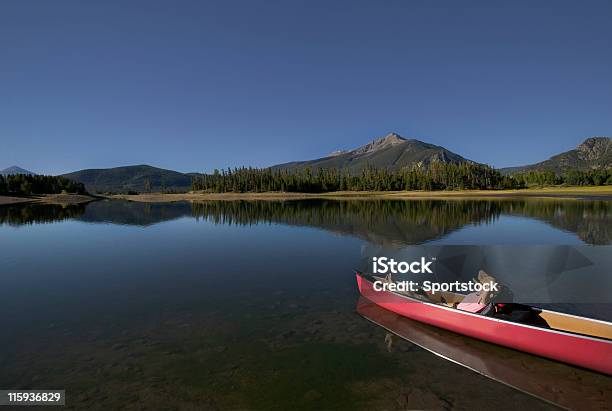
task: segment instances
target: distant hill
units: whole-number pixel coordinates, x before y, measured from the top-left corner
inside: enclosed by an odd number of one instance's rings
[[[587,170],[601,168],[608,168],[612,167],[612,139],[609,137],[593,137],[588,138],[574,149],[558,154],[547,160],[534,164],[522,166],[504,168],[499,171],[506,175],[515,174],[533,171],[553,171],[558,174],[562,174],[565,170],[570,169]]]
[[[391,133],[383,137],[379,138],[365,145],[349,151],[338,151],[319,159],[286,163],[273,166],[272,169],[302,169],[310,166],[313,170],[321,168],[326,169],[336,168],[349,170],[352,174],[361,172],[368,164],[376,168],[383,168],[391,170],[395,170],[419,164],[426,165],[434,162],[457,163],[467,162],[474,163],[465,158],[442,147],[427,143],[414,139],[406,139],[395,133]]]
[[[7,175],[23,174],[30,175],[35,175],[36,173],[30,171],[22,168],[18,166],[11,166],[0,171],[0,175],[6,176]]]
[[[138,192],[172,190],[173,191],[188,191],[191,187],[191,175],[169,170],[154,167],[147,165],[138,165],[134,166],[128,166],[105,169],[87,169],[65,174],[62,176],[72,180],[83,183],[88,191],[92,193],[114,192],[116,193],[132,191]]]

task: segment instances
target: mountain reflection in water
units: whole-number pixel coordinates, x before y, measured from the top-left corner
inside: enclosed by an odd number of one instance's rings
[[[205,220],[216,224],[233,225],[280,224],[292,226],[313,227],[359,238],[374,244],[385,245],[400,245],[420,244],[441,239],[465,227],[491,226],[499,223],[501,217],[517,217],[529,221],[543,223],[551,228],[574,234],[583,242],[589,244],[606,245],[611,243],[612,229],[609,218],[612,203],[600,200],[513,199],[480,200],[463,199],[459,200],[302,200],[280,201],[220,201],[161,203],[143,203],[113,200],[105,200],[77,206],[66,206],[39,204],[0,207],[0,223],[14,225],[38,223],[74,219],[86,222],[146,226],[185,217]],[[532,237],[526,232],[524,238],[527,243]],[[503,232],[499,241],[504,243]]]

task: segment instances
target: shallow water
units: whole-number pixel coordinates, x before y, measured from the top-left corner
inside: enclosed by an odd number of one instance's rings
[[[351,269],[357,265],[364,245],[400,246],[414,244],[528,244],[609,245],[612,241],[611,202],[601,201],[575,201],[547,199],[511,200],[488,201],[353,201],[223,202],[149,204],[102,200],[83,206],[26,205],[0,208],[0,295],[3,332],[0,336],[0,388],[66,388],[68,407],[109,409],[118,407],[184,409],[196,405],[208,409],[249,408],[263,409],[332,408],[489,408],[492,403],[504,410],[521,406],[539,410],[551,406],[457,366],[405,342],[389,353],[384,342],[385,332],[354,313],[358,295]]]

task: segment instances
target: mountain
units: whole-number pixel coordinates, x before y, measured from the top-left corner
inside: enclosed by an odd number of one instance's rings
[[[553,171],[558,174],[562,174],[566,169],[577,169],[585,171],[591,169],[604,168],[608,168],[612,167],[612,139],[609,137],[593,137],[588,138],[574,149],[558,154],[544,161],[534,164],[522,166],[504,168],[499,171],[507,175],[535,171]]]
[[[88,191],[92,193],[115,192],[119,192],[124,193],[130,191],[135,191],[139,192],[168,190],[177,191],[188,191],[191,187],[191,176],[183,173],[154,167],[147,165],[138,165],[134,166],[128,166],[105,169],[87,169],[65,174],[62,176],[72,180],[83,183]]]
[[[18,166],[12,166],[0,171],[0,175],[7,176],[5,175],[25,174],[30,175],[34,175],[36,174],[28,170],[22,168]]]
[[[348,170],[353,174],[361,172],[368,164],[376,168],[385,168],[391,170],[395,170],[419,164],[426,165],[435,162],[456,163],[473,162],[442,147],[430,144],[414,139],[406,139],[395,133],[391,133],[365,145],[349,151],[336,151],[325,157],[313,160],[286,163],[273,166],[272,169],[299,169],[310,167],[314,170],[319,168],[328,169],[335,168]]]

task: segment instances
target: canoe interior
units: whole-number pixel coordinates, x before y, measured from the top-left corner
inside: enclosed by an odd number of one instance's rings
[[[541,310],[538,315],[544,320],[551,329],[569,332],[584,335],[612,340],[612,324],[607,322],[590,319],[588,318],[569,315],[552,311]]]

